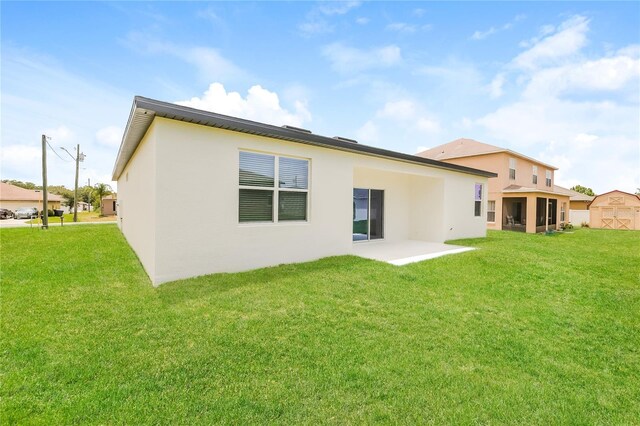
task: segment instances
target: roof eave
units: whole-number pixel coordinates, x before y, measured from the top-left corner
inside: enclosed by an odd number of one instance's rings
[[[115,163],[112,178],[117,181],[156,116],[195,124],[301,143],[367,155],[424,165],[447,170],[487,177],[497,177],[495,173],[416,156],[383,149],[324,136],[233,117],[142,97],[136,95]]]

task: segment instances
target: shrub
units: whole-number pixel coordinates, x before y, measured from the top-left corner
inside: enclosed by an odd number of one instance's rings
[[[585,228],[589,228],[589,223],[584,221],[581,223],[581,227]]]

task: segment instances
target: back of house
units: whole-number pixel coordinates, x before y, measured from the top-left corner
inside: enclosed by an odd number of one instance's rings
[[[219,272],[233,272],[286,263],[307,261],[335,255],[353,254],[355,244],[373,244],[413,240],[437,242],[453,239],[486,236],[485,224],[487,179],[496,175],[490,172],[362,145],[351,139],[321,136],[304,129],[269,125],[136,96],[112,175],[118,183],[118,223],[124,235],[137,254],[154,284],[187,277]]]

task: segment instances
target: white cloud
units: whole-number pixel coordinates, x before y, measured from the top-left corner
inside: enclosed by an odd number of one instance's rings
[[[488,88],[491,98],[497,98],[501,97],[504,93],[503,86],[505,83],[505,74],[501,73],[496,75],[490,84]]]
[[[62,125],[55,128],[49,128],[44,130],[45,135],[50,138],[50,143],[53,145],[60,145],[66,143],[74,142],[75,136],[73,132],[65,125]]]
[[[362,2],[358,1],[332,1],[321,3],[318,7],[318,11],[325,15],[343,15],[347,13],[351,10],[360,6]]]
[[[189,100],[175,102],[177,104],[237,117],[278,125],[286,125],[301,126],[305,123],[311,121],[311,115],[302,99],[294,102],[294,112],[289,111],[281,106],[279,98],[276,93],[263,88],[259,85],[252,86],[248,91],[247,96],[243,98],[239,92],[227,92],[221,83],[212,83],[201,97],[194,97]]]
[[[68,72],[55,60],[20,49],[3,46],[2,59],[2,96],[0,100],[2,112],[1,138],[2,142],[2,160],[0,171],[2,178],[26,180],[36,182],[41,181],[41,134],[51,137],[50,146],[61,158],[48,149],[48,181],[52,184],[62,184],[68,187],[73,185],[75,168],[72,160],[58,148],[63,145],[72,152],[78,142],[82,150],[88,157],[80,171],[80,179],[85,180],[86,167],[97,170],[96,176],[107,176],[111,172],[118,149],[99,144],[95,137],[97,131],[113,122],[126,123],[132,100],[131,95],[103,82]],[[100,100],[90,103],[86,100]]]
[[[427,112],[425,108],[414,101],[409,99],[399,99],[387,102],[375,113],[374,118],[366,122],[359,130],[364,136],[363,140],[373,141],[379,138],[379,127],[394,129],[401,127],[413,136],[429,134],[432,135],[441,131],[441,126],[437,119]],[[375,135],[374,139],[371,135]]]
[[[640,97],[640,48],[636,44],[615,50],[610,45],[600,57],[594,57],[593,51],[587,59],[582,51],[588,43],[589,19],[583,16],[574,16],[558,26],[548,25],[541,28],[537,36],[522,44],[526,49],[497,74],[487,89],[494,96],[503,94],[507,80],[513,80],[511,97],[517,99],[473,121],[476,130],[483,132],[491,143],[510,148],[559,167],[555,175],[557,184],[568,186],[578,183],[592,188],[597,192],[604,192],[616,188],[633,192],[640,184],[640,131],[638,124]]]
[[[395,22],[387,25],[386,30],[400,33],[401,34],[411,34],[415,33],[420,30],[424,31],[428,31],[432,29],[432,26],[429,24],[419,25],[402,22]]]
[[[369,23],[370,21],[370,19],[366,17],[359,17],[354,21],[358,24],[361,25],[365,25]]]
[[[306,20],[296,26],[303,35],[308,36],[325,33],[330,33],[334,31],[334,25],[328,20],[335,16],[345,15],[352,10],[360,6],[361,1],[331,1],[327,2],[323,2],[313,7],[306,15]],[[369,21],[359,23],[357,19],[357,23],[362,24]]]
[[[369,143],[377,142],[379,139],[379,130],[377,125],[373,121],[369,120],[362,126],[356,131],[356,136],[358,140],[362,142]]]
[[[525,18],[525,15],[516,15],[511,21],[498,27],[493,26],[488,29],[483,31],[479,30],[475,31],[470,38],[473,40],[482,40],[490,36],[499,32],[507,30],[513,28],[514,24],[519,21]]]
[[[0,153],[0,163],[2,166],[2,170],[11,170],[12,175],[3,175],[3,178],[10,178],[35,182],[39,176],[35,171],[40,170],[42,153],[41,148],[27,145],[4,145]]]
[[[402,61],[401,52],[399,47],[395,45],[390,45],[364,50],[346,46],[341,43],[334,43],[324,47],[322,53],[331,63],[334,70],[343,73],[351,73],[373,68],[385,68],[397,65]]]
[[[398,121],[401,121],[413,119],[415,117],[417,108],[414,102],[409,100],[403,99],[404,100],[393,101],[387,102],[382,109],[377,112],[375,116],[382,118],[386,118]]]
[[[421,117],[416,121],[416,126],[420,131],[428,133],[435,133],[441,131],[440,125],[438,121],[432,118]]]
[[[560,59],[570,57],[579,51],[587,42],[586,34],[589,29],[589,19],[583,16],[574,16],[561,24],[555,32],[542,38],[534,44],[531,48],[520,54],[513,61],[513,66],[522,69],[534,69],[540,66],[553,63]]]
[[[386,26],[386,30],[393,31],[407,34],[414,33],[418,30],[417,29],[416,25],[406,23],[402,22],[394,22],[396,23],[391,23]]]
[[[635,44],[624,47],[618,50],[616,54],[619,56],[624,56],[636,59],[640,58],[640,44]]]
[[[314,20],[310,21],[304,22],[298,25],[298,28],[303,34],[308,35],[327,33],[333,32],[334,28],[331,24],[324,20]]]
[[[234,78],[243,78],[247,76],[246,72],[231,61],[223,56],[218,50],[213,48],[200,46],[185,46],[156,40],[143,33],[135,32],[131,32],[128,36],[125,42],[129,47],[147,54],[167,54],[178,58],[196,67],[202,81],[227,80]]]
[[[96,131],[96,140],[98,143],[108,147],[119,147],[123,135],[123,131],[120,127],[114,126],[109,126]]]
[[[533,74],[523,94],[528,97],[551,96],[566,92],[577,91],[584,93],[584,91],[614,91],[622,89],[630,82],[637,82],[640,75],[640,59],[633,59],[627,56],[618,56],[588,61],[568,64],[563,66],[543,69]]]
[[[475,31],[471,37],[471,39],[476,40],[480,40],[484,39],[489,36],[496,33],[498,30],[494,27],[490,27],[488,30],[484,31],[478,31],[480,30]]]

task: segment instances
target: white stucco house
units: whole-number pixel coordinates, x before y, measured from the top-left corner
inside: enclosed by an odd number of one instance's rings
[[[113,172],[113,178],[118,184],[118,225],[139,258],[154,285],[173,280],[217,272],[233,272],[280,264],[313,260],[328,256],[353,254],[357,245],[409,241],[443,242],[451,239],[486,236],[486,181],[494,173],[363,145],[349,139],[322,136],[295,127],[270,125],[135,96]]]

